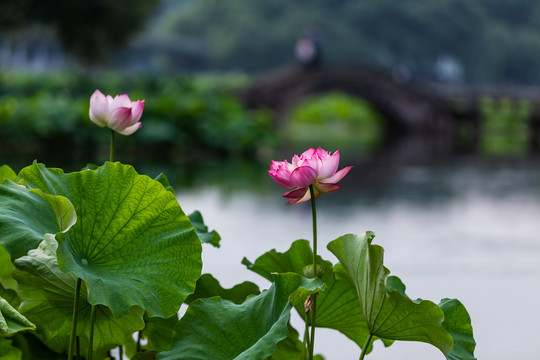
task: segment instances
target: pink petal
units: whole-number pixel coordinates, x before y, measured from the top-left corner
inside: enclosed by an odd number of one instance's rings
[[[90,100],[90,104],[89,115],[92,122],[101,127],[106,126],[109,118],[109,105],[107,99],[103,93],[96,89],[94,93],[91,96]]]
[[[140,127],[141,129],[142,123],[140,122],[138,122],[122,130],[118,130],[119,133],[127,136],[132,134],[138,130]]]
[[[108,127],[116,131],[121,131],[125,129],[129,126],[131,126],[131,108],[123,107],[118,107],[111,111]]]
[[[302,166],[297,168],[291,173],[290,178],[290,184],[295,187],[305,187],[313,183],[317,176],[316,172],[313,168],[306,166]]]
[[[142,115],[145,102],[145,100],[138,100],[134,102],[132,102],[132,124],[137,123],[140,119]]]
[[[280,186],[287,189],[294,187],[295,186],[291,185],[289,180],[290,176],[290,172],[283,170],[269,170],[268,172],[269,174],[276,183]]]
[[[132,107],[132,103],[128,95],[126,94],[122,94],[124,95],[116,95],[112,100],[110,108],[111,113],[114,109],[121,107],[131,108]]]
[[[327,183],[319,183],[313,187],[316,189],[321,193],[330,193],[335,191],[341,189],[341,187],[335,184]],[[316,197],[318,197],[317,194]]]
[[[283,197],[286,197],[290,199],[287,203],[287,205],[294,204],[292,203],[304,202],[310,199],[310,193],[308,189],[307,188],[303,188],[301,189],[297,189],[283,194]]]
[[[336,172],[339,165],[339,161],[340,157],[339,151],[336,151],[332,156],[328,156],[327,158],[323,160],[321,167],[319,169],[318,178],[321,182],[328,178],[334,175]]]
[[[315,171],[317,175],[315,176],[318,176],[320,165],[321,167],[322,163],[320,159],[315,152],[312,157],[305,157],[303,163],[302,161],[302,166],[306,166],[310,167]]]
[[[302,161],[300,157],[297,156],[299,155],[294,155],[291,162],[293,167],[298,167],[302,165]]]
[[[312,157],[315,152],[316,152],[314,148],[311,148],[305,151],[301,154],[300,158],[306,158],[308,159]]]
[[[297,198],[299,199],[303,197],[306,193],[306,192],[309,193],[309,191],[307,187],[305,187],[303,188],[295,189],[284,193],[282,196],[288,198]]]
[[[323,180],[320,181],[323,183],[329,183],[334,184],[340,181],[353,167],[354,166],[351,166],[344,168],[337,172],[332,176]]]

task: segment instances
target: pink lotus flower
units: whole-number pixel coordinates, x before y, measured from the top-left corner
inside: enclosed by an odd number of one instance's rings
[[[322,193],[329,193],[341,189],[336,183],[340,181],[350,170],[352,166],[347,167],[337,171],[340,156],[338,150],[333,155],[319,147],[317,150],[311,148],[306,151],[299,157],[295,155],[292,160],[292,164],[285,161],[271,161],[269,174],[277,184],[287,189],[294,189],[283,194],[283,197],[289,198],[288,204],[307,201],[311,198],[309,189],[309,185],[313,185],[315,199]]]
[[[97,89],[92,95],[90,99],[90,106],[89,115],[92,122],[101,127],[107,127],[123,135],[130,135],[137,131],[143,125],[139,121],[142,115],[145,100],[131,101],[127,94],[117,95],[113,98],[109,95],[106,96]]]

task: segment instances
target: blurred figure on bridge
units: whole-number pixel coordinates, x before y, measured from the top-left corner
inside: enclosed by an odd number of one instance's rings
[[[320,30],[316,29],[310,29],[305,31],[299,38],[296,43],[295,50],[295,55],[298,62],[302,67],[309,68],[315,68],[319,67],[322,59],[321,39]]]

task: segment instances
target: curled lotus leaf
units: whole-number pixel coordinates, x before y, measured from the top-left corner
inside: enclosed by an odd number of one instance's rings
[[[328,244],[328,248],[341,262],[333,269],[342,278],[351,282],[357,290],[357,294],[370,334],[385,339],[426,342],[436,347],[449,359],[472,359],[466,351],[462,351],[464,344],[474,343],[470,326],[470,318],[462,313],[464,308],[453,308],[458,305],[453,302],[447,303],[443,302],[441,306],[427,300],[418,299],[412,300],[405,293],[405,287],[399,278],[389,276],[390,272],[383,264],[384,249],[380,246],[371,244],[375,233],[368,232],[363,234],[350,234],[342,236]],[[465,340],[459,339],[461,335],[469,337]],[[446,312],[443,308],[448,305]]]

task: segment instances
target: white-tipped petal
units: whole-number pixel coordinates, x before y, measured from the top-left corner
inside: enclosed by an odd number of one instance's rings
[[[134,133],[140,128],[141,128],[142,124],[141,122],[138,122],[124,129],[125,130],[118,131],[120,134],[128,136],[133,134]]]
[[[101,127],[103,127],[107,125],[109,117],[109,104],[107,99],[103,93],[96,89],[92,95],[90,99],[90,103],[89,116],[92,122]]]
[[[140,119],[142,115],[144,107],[145,101],[146,100],[139,100],[132,102],[132,124],[133,124],[137,123]]]
[[[132,102],[127,94],[123,94],[121,95],[116,95],[112,100],[111,104],[111,108],[110,110],[111,112],[117,108],[122,107],[130,108],[130,110],[132,106]]]

